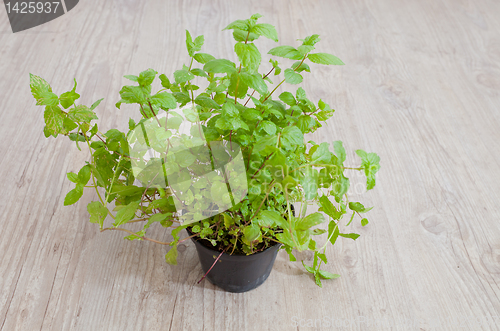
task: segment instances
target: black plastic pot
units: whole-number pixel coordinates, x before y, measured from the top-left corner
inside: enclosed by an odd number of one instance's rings
[[[213,264],[221,252],[204,245],[194,238],[191,239],[195,244],[204,274],[214,265],[206,277],[213,284],[226,291],[239,293],[248,291],[254,289],[263,283],[269,276],[276,258],[277,253],[281,245],[278,243],[261,252],[250,255],[231,255],[223,253],[215,265]]]

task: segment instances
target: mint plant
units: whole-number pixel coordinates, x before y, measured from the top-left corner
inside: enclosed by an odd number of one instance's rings
[[[365,173],[367,191],[374,187],[380,159],[377,154],[356,150],[362,162],[357,166],[346,166],[346,153],[342,141],[333,141],[333,153],[328,142],[305,141],[304,135],[315,132],[335,111],[323,100],[312,102],[302,87],[296,88],[311,69],[310,64],[329,65],[344,65],[336,56],[315,51],[320,38],[315,34],[301,39],[298,46],[277,46],[267,52],[272,56],[266,65],[255,42],[262,37],[278,42],[275,26],[258,22],[262,15],[254,14],[250,19],[233,21],[223,30],[231,30],[235,43],[234,50],[238,59],[237,63],[201,52],[204,36],[194,37],[186,30],[187,64],[168,77],[152,69],[145,70],[138,75],[125,75],[133,84],[124,86],[119,92],[121,99],[115,104],[118,109],[125,103],[137,106],[139,120],[130,119],[127,133],[114,128],[104,133],[98,130],[96,110],[102,99],[88,107],[76,103],[80,96],[76,91],[76,79],[71,91],[56,95],[46,80],[30,74],[31,91],[38,105],[44,106],[45,137],[66,135],[81,150],[83,145],[90,153],[90,158],[77,173],[69,172],[66,177],[76,185],[64,198],[64,205],[74,204],[81,198],[84,188],[95,190],[98,199],[87,206],[91,222],[99,225],[101,231],[111,230],[125,232],[127,240],[144,240],[170,246],[165,262],[176,264],[178,243],[193,237],[199,237],[219,251],[231,254],[254,254],[280,242],[292,261],[296,260],[292,249],[314,251],[313,265],[302,264],[313,275],[317,285],[321,287],[321,280],[340,277],[320,268],[327,263],[326,246],[335,244],[339,237],[356,240],[360,235],[344,231],[358,215],[362,226],[369,224],[363,214],[371,210],[359,202],[349,201],[347,193],[350,187],[349,170]],[[227,184],[213,176],[206,181],[185,181],[211,164],[214,169],[213,158],[203,158],[200,149],[194,148],[196,142],[204,142],[214,154],[217,146],[223,146],[219,154],[229,163],[240,152],[244,161],[243,181],[238,184],[247,188],[239,202],[225,190]],[[146,235],[150,227],[156,221],[169,230],[172,238],[169,242],[158,241]],[[221,209],[206,201],[216,196],[227,203],[234,202],[230,208]],[[191,125],[191,137],[182,134],[180,127],[187,122]],[[131,231],[126,225],[140,222],[144,227],[139,231]],[[315,203],[320,207],[318,212],[308,213],[307,206]],[[204,218],[200,210],[215,209],[216,213]],[[227,168],[223,175],[232,179],[236,170]],[[281,86],[295,89],[276,95],[276,90]],[[189,228],[190,237],[180,239],[180,231]],[[162,87],[154,93],[152,85],[157,79]],[[324,234],[324,244],[319,245],[315,238]],[[180,215],[192,215],[188,223]],[[145,129],[152,135],[140,135]]]

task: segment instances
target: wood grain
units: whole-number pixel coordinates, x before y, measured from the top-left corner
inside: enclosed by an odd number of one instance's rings
[[[498,203],[500,192],[500,2],[492,0],[397,1],[393,0],[231,1],[152,1],[85,0],[58,20],[12,35],[5,12],[0,10],[0,213],[0,330],[293,330],[326,329],[367,330],[455,330],[462,326],[470,330],[500,330],[500,236]],[[75,206],[63,207],[64,196],[71,188],[65,173],[77,170],[89,154],[77,151],[69,141],[43,137],[43,114],[35,105],[28,87],[29,72],[45,77],[57,92],[71,88],[73,76],[77,79],[83,105],[105,97],[98,111],[101,132],[113,127],[126,128],[129,117],[139,116],[133,108],[115,109],[124,74],[135,74],[150,67],[170,76],[187,60],[183,30],[205,35],[205,51],[218,57],[233,57],[230,33],[220,31],[232,20],[245,18],[256,11],[264,15],[263,21],[275,24],[280,36],[279,45],[294,45],[296,39],[315,33],[321,34],[320,51],[336,54],[347,64],[341,67],[312,66],[312,72],[305,77],[304,88],[312,100],[323,99],[338,111],[312,138],[321,141],[343,140],[349,151],[348,160],[356,163],[355,148],[378,152],[382,160],[376,189],[362,196],[366,204],[377,206],[369,215],[370,225],[363,227],[356,223],[353,229],[362,235],[357,241],[343,240],[328,251],[328,270],[343,276],[318,288],[298,263],[291,263],[282,251],[266,284],[246,294],[225,293],[207,282],[195,283],[203,275],[192,243],[181,244],[177,268],[164,264],[165,248],[152,243],[124,241],[119,233],[100,231],[87,221],[86,203],[97,197],[89,190]],[[159,226],[153,232],[158,239],[166,239],[167,235]],[[350,195],[354,200],[363,190],[355,184]],[[274,46],[273,41],[258,43],[262,50]],[[310,263],[311,253],[297,255]],[[354,184],[362,180],[353,175]],[[335,320],[339,326],[326,325]]]

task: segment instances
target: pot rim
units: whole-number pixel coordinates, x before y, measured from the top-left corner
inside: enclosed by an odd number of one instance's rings
[[[231,254],[209,247],[200,242],[201,238],[197,239],[193,238],[189,238],[196,244],[198,244],[209,250],[210,250],[219,254],[222,252],[223,254],[224,255],[237,257],[241,257],[245,256],[247,257],[256,256],[262,253],[266,253],[267,251],[272,249],[276,247],[277,245],[278,251],[283,245],[282,243],[274,242],[274,244],[267,248],[265,250],[250,254]],[[191,232],[189,228],[186,228],[186,231],[191,235],[195,233]]]

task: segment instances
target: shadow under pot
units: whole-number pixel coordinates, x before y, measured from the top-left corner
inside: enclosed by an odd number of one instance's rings
[[[197,238],[191,238],[195,245],[204,274],[208,273],[206,277],[211,283],[226,291],[238,293],[249,291],[256,288],[263,283],[269,276],[273,267],[279,249],[282,244],[277,243],[263,251],[249,255],[233,255],[222,253],[218,261],[214,264],[221,251],[216,250],[208,241]],[[188,235],[194,234],[187,228]]]

